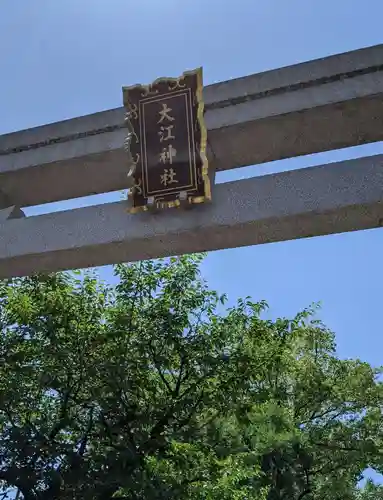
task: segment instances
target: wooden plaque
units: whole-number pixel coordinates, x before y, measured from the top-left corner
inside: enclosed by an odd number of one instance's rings
[[[133,186],[130,190],[131,209],[133,213],[142,210],[177,207],[185,203],[189,204],[202,203],[211,199],[210,180],[208,174],[208,163],[206,155],[207,135],[203,114],[204,113],[202,75],[202,68],[184,74],[178,78],[161,78],[149,85],[137,85],[130,87],[123,87],[123,100],[126,111],[126,120],[129,133],[126,144],[133,167],[130,174],[133,178]]]

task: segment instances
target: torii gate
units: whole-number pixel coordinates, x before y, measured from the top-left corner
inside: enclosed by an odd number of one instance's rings
[[[221,184],[214,186],[212,202],[187,211],[170,210],[159,214],[128,214],[125,201],[24,218],[21,208],[126,188],[127,161],[123,145],[126,134],[124,107],[0,136],[0,278],[25,275],[32,273],[103,265],[192,252],[228,248],[379,227],[383,220],[383,159],[381,155]],[[217,171],[383,140],[383,45],[363,49],[207,86],[203,92],[211,165]]]

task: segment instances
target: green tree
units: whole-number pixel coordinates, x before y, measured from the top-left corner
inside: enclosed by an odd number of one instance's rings
[[[104,284],[91,274],[60,273],[14,280],[0,284],[0,316],[2,336],[0,346],[0,483],[4,492],[13,487],[24,500],[105,500],[121,497],[131,500],[151,499],[260,500],[366,500],[382,498],[382,489],[368,481],[363,490],[356,487],[367,466],[382,472],[383,459],[382,444],[383,433],[381,372],[358,360],[341,360],[336,356],[334,335],[314,318],[314,310],[307,310],[292,319],[263,320],[264,303],[253,303],[248,297],[224,311],[225,298],[210,290],[199,275],[200,255],[114,267],[120,281],[115,288]]]

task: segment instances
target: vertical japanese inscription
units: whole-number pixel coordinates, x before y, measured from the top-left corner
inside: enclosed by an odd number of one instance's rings
[[[132,206],[131,211],[147,210],[148,206],[165,207],[180,206],[180,199],[186,200],[190,203],[200,203],[210,200],[210,183],[208,175],[208,164],[206,156],[206,130],[203,117],[202,82],[202,69],[182,74],[178,79],[162,78],[147,86],[138,85],[123,88],[124,104],[130,133],[128,143],[133,168],[134,186],[131,190],[130,197]]]

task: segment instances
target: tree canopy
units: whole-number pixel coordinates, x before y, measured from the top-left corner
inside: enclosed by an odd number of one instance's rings
[[[359,360],[343,360],[337,356],[334,334],[316,319],[315,310],[310,308],[289,319],[268,320],[264,315],[266,304],[244,299],[227,308],[226,298],[209,289],[199,274],[201,255],[115,266],[118,284],[114,287],[101,282],[95,274],[59,273],[5,281],[0,284],[1,341],[0,346],[0,483],[4,496],[12,487],[20,499],[31,500],[189,499],[222,500],[373,500],[383,499],[383,488],[368,481],[363,489],[357,487],[366,467],[383,473],[383,435],[381,370]]]

